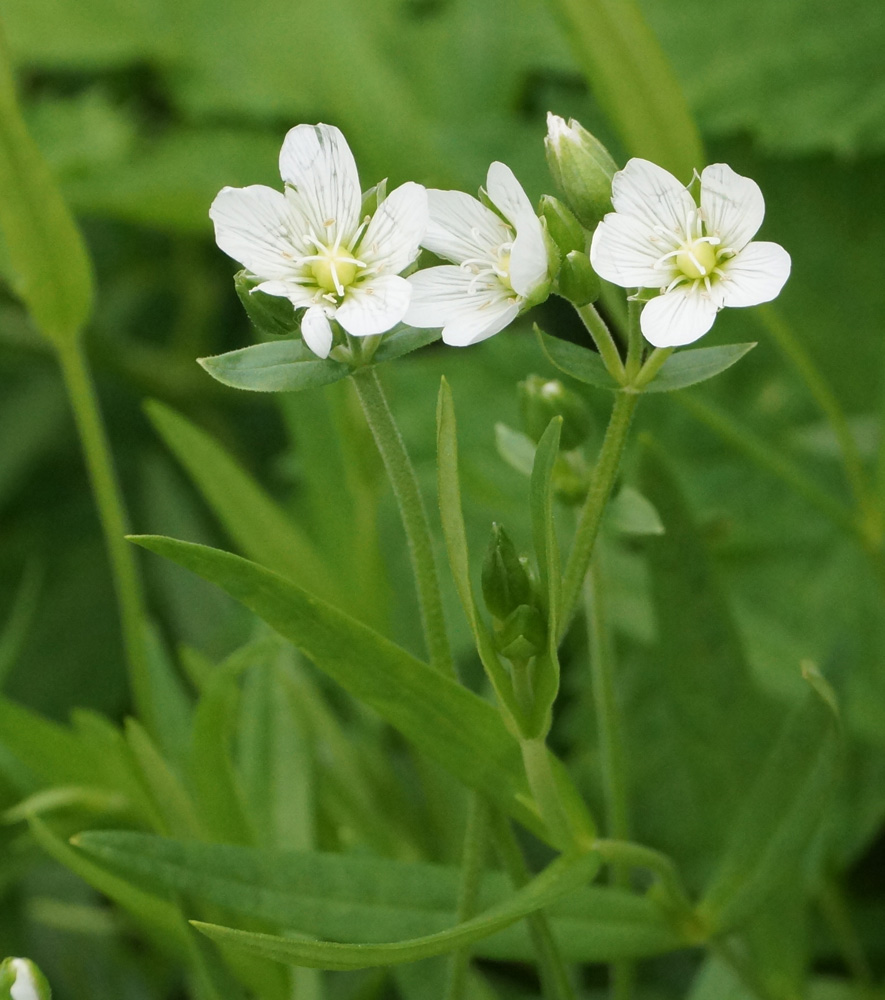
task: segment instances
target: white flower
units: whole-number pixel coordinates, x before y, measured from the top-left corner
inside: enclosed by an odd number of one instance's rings
[[[320,358],[327,358],[334,340],[330,320],[334,318],[348,334],[360,337],[384,333],[403,319],[411,296],[411,285],[399,274],[416,259],[427,222],[427,199],[424,187],[408,182],[392,192],[379,206],[373,217],[361,218],[362,195],[355,160],[341,132],[333,126],[302,124],[288,131],[280,155],[280,171],[286,187],[283,193],[260,184],[242,188],[225,187],[214,200],[209,213],[215,225],[217,245],[263,281],[254,290],[290,299],[295,309],[306,308],[300,324],[304,341]]]
[[[484,340],[506,327],[532,299],[543,293],[549,283],[547,250],[541,225],[528,198],[509,167],[497,161],[489,167],[486,194],[503,218],[468,194],[458,191],[427,190],[430,221],[421,245],[454,264],[428,268],[411,275],[412,299],[404,321],[411,326],[428,328],[442,327],[442,339],[451,346],[466,346]]]
[[[14,1000],[49,1000],[48,986],[43,977],[29,959],[11,958],[3,961],[3,966],[14,974],[14,978],[9,988],[9,996]]]
[[[664,169],[643,159],[632,159],[612,179],[612,202],[616,212],[607,214],[594,233],[590,253],[591,264],[601,277],[624,287],[658,288],[662,293],[644,305],[640,320],[643,336],[656,347],[673,347],[692,343],[708,331],[722,306],[753,306],[776,298],[790,274],[791,256],[775,242],[750,242],[764,220],[764,199],[757,184],[723,164],[708,165],[700,175],[700,206],[686,187]]]

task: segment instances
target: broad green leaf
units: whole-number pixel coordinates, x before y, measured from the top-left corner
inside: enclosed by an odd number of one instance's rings
[[[609,527],[619,533],[630,535],[658,535],[664,533],[664,527],[654,506],[635,488],[625,485],[607,506],[605,517]]]
[[[538,737],[549,729],[551,718],[550,712],[559,690],[558,629],[560,606],[561,573],[558,543],[554,521],[553,473],[558,453],[563,417],[554,417],[539,441],[535,455],[530,483],[530,504],[534,547],[539,571],[540,583],[547,614],[547,649],[535,659],[533,667],[533,685],[535,697],[535,714],[533,731],[524,733],[530,737]]]
[[[70,345],[87,322],[92,309],[92,272],[84,243],[45,161],[28,133],[18,108],[10,59],[0,25],[0,222],[11,266],[15,274],[14,291],[22,299],[38,328],[58,347]]]
[[[299,391],[339,381],[350,373],[350,367],[331,358],[320,359],[300,340],[284,340],[256,344],[220,355],[198,359],[201,366],[214,378],[225,385],[240,389],[263,392],[288,392]]]
[[[802,862],[828,805],[837,773],[839,735],[830,692],[819,693],[820,679],[812,674],[809,680],[813,688],[784,724],[778,739],[768,756],[732,827],[724,854],[700,904],[699,911],[717,930],[728,931],[752,915],[780,886],[784,878],[796,877],[801,871]]]
[[[439,933],[455,923],[461,872],[456,867],[396,861],[364,854],[262,851],[237,847],[177,842],[150,835],[115,831],[88,831],[77,836],[77,846],[96,863],[144,888],[161,894],[176,886],[200,904],[219,906],[232,916],[275,924],[303,934],[368,944]],[[575,887],[574,891],[548,908],[554,934],[568,960],[589,962],[664,953],[684,944],[656,905],[645,897],[601,886]],[[474,951],[481,957],[501,960],[523,960],[531,951],[527,927],[520,923],[478,942]],[[513,895],[509,879],[502,873],[488,870],[483,877],[478,904],[483,911],[499,905]]]
[[[522,888],[500,903],[476,917],[441,932],[404,941],[376,944],[346,944],[293,939],[240,931],[230,928],[196,922],[193,926],[217,942],[235,944],[261,956],[299,966],[344,970],[398,964],[447,953],[459,947],[478,941],[547,906],[581,885],[595,874],[599,865],[596,854],[585,854],[576,858],[560,857]]]
[[[480,658],[500,703],[522,727],[522,711],[515,697],[510,678],[496,651],[494,641],[486,625],[475,599],[470,578],[469,552],[461,499],[456,420],[451,390],[444,376],[440,385],[437,408],[437,440],[439,508],[450,566],[461,603],[471,628]]]
[[[409,327],[401,327],[393,330],[383,335],[383,339],[372,358],[372,364],[383,363],[403,356],[440,339],[441,330],[416,329]]]
[[[735,622],[710,556],[661,447],[645,441],[638,486],[657,511],[666,533],[645,539],[659,639],[656,650],[641,655],[629,681],[632,687],[624,712],[628,765],[634,777],[636,794],[646,805],[637,816],[637,838],[654,844],[676,858],[692,887],[706,879],[771,741],[775,710],[756,688]]]
[[[598,353],[582,346],[550,336],[539,329],[536,330],[541,348],[546,357],[555,367],[579,381],[601,388],[617,390],[621,388],[618,382],[610,375]]]
[[[148,402],[146,409],[155,428],[188,472],[230,535],[248,557],[302,585],[337,604],[338,590],[325,563],[308,536],[238,463],[209,435],[178,413],[158,402]]]
[[[680,351],[671,356],[663,365],[654,380],[642,390],[646,393],[669,392],[702,382],[715,376],[733,365],[756,346],[756,342]]]
[[[277,575],[239,557],[207,547],[156,536],[140,536],[133,541],[188,568],[243,603],[298,648],[355,697],[371,707],[416,745],[467,785],[480,790],[530,828],[542,834],[543,827],[529,800],[518,746],[492,705],[445,677],[377,633]]]
[[[688,183],[694,171],[706,163],[700,136],[677,77],[657,38],[648,26],[635,0],[558,0],[553,7],[559,14],[576,59],[594,95],[616,129],[630,154],[647,158],[676,174],[683,183]]]

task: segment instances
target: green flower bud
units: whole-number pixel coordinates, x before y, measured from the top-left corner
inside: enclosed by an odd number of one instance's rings
[[[550,195],[543,195],[539,204],[539,216],[545,220],[548,232],[557,246],[560,257],[564,258],[573,251],[585,251],[587,244],[587,235],[582,227],[571,211],[558,199]]]
[[[542,652],[546,643],[546,628],[544,620],[538,608],[530,605],[522,604],[515,608],[496,631],[496,642],[500,653],[510,660],[526,660]]]
[[[529,575],[512,542],[503,527],[493,523],[489,544],[482,568],[482,590],[487,608],[495,618],[503,621],[520,605],[530,603],[533,599],[533,589]]]
[[[253,290],[262,281],[242,269],[234,278],[236,292],[250,320],[262,337],[292,337],[299,333],[300,325],[291,302],[286,297],[272,296]]]
[[[387,193],[387,180],[386,178],[369,189],[363,194],[361,206],[361,217],[373,216],[382,202],[386,199]]]
[[[0,1000],[51,1000],[51,990],[47,981],[37,966],[30,959],[16,958],[7,958],[0,963]]]
[[[526,433],[536,441],[540,439],[552,419],[556,416],[562,416],[563,420],[560,442],[563,450],[568,451],[578,447],[587,437],[592,427],[591,415],[583,399],[556,379],[546,379],[537,375],[532,375],[518,384],[521,412]]]
[[[558,273],[557,282],[557,293],[577,306],[582,306],[595,301],[599,297],[601,290],[600,280],[593,269],[587,253],[580,251],[572,251],[565,258]]]
[[[584,227],[593,230],[606,213],[611,211],[611,180],[618,167],[603,145],[573,118],[567,123],[559,116],[548,114],[548,131],[545,142],[548,163],[552,176],[566,203]]]

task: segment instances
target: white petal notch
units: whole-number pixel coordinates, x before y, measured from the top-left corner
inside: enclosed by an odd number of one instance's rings
[[[633,158],[613,177],[613,212],[608,214],[594,231],[589,258],[595,270],[604,279],[627,288],[657,289],[660,293],[644,306],[640,322],[643,335],[655,347],[679,347],[695,342],[711,328],[719,310],[725,306],[748,307],[776,298],[791,273],[790,255],[776,243],[752,242],[764,219],[764,199],[758,185],[723,163],[707,166],[700,175],[699,200],[669,172],[648,161]]]
[[[522,311],[546,298],[553,277],[542,226],[527,195],[509,167],[497,161],[489,167],[485,195],[496,211],[462,191],[428,190],[429,223],[421,245],[453,263],[429,268],[409,276],[413,295],[404,322],[419,328],[442,328],[442,341],[451,346],[468,346],[486,339],[506,328]]]
[[[259,283],[255,291],[290,299],[294,310],[305,310],[300,324],[303,341],[320,358],[328,357],[334,342],[336,321],[350,336],[371,336],[385,333],[401,322],[409,303],[411,285],[399,275],[416,260],[429,223],[427,191],[419,184],[404,183],[379,204],[373,216],[361,217],[362,193],[355,159],[342,133],[335,126],[302,124],[287,132],[280,155],[280,172],[285,185],[283,192],[259,185],[243,188],[224,188],[214,200],[209,212],[220,249],[242,264]]]

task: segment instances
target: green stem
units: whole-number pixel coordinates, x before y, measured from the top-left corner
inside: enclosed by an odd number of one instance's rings
[[[626,443],[633,414],[640,396],[634,393],[618,392],[585,502],[582,508],[576,532],[565,570],[562,593],[562,613],[560,621],[560,640],[565,633],[579,599],[606,503],[612,490]]]
[[[567,969],[545,913],[541,911],[532,914],[526,918],[530,936],[537,961],[545,1000],[577,1000]],[[527,884],[531,877],[519,845],[508,820],[497,810],[493,810],[491,820],[495,846],[514,887],[518,889]]]
[[[484,868],[489,820],[489,806],[477,793],[471,793],[469,804],[463,851],[457,913],[457,921],[461,923],[469,919],[476,913]],[[455,951],[450,960],[448,981],[445,1000],[463,1000],[467,988],[471,951],[470,946]]]
[[[628,840],[629,826],[621,719],[617,704],[614,683],[614,653],[606,606],[603,567],[604,548],[598,544],[585,582],[584,593],[594,710],[596,723],[605,808],[605,832],[608,837],[618,840]],[[632,996],[636,963],[621,959],[610,964],[610,981],[613,1000],[628,1000]],[[618,861],[611,864],[611,885],[626,889],[630,884],[629,869]]]
[[[355,370],[352,379],[369,425],[381,455],[397,501],[408,541],[413,571],[416,580],[421,618],[430,662],[433,667],[450,676],[456,675],[448,639],[428,518],[414,470],[375,369],[367,367]]]
[[[758,315],[782,352],[792,363],[805,383],[812,396],[829,421],[839,443],[846,475],[858,506],[872,530],[881,530],[881,518],[878,507],[871,493],[858,449],[844,412],[831,388],[803,344],[772,305],[759,307]]]
[[[652,381],[668,358],[672,355],[674,348],[655,348],[649,356],[631,383],[635,389],[642,389]]]
[[[682,882],[675,864],[668,856],[654,849],[632,842],[609,839],[599,839],[594,843],[594,847],[608,864],[619,865],[628,868],[642,868],[650,871],[658,877],[661,886],[670,901],[676,909],[686,914],[691,912],[691,904]]]
[[[628,297],[628,350],[625,371],[627,381],[632,384],[639,374],[642,367],[642,360],[645,343],[640,328],[640,314],[644,304]]]
[[[564,852],[574,849],[581,849],[577,842],[567,813],[563,805],[554,777],[550,755],[544,738],[528,739],[522,738],[520,742],[524,766],[530,790],[545,823],[557,848]]]
[[[625,368],[620,356],[618,348],[608,327],[598,312],[591,303],[583,306],[575,307],[594,343],[608,371],[620,384],[624,384],[626,380]]]
[[[145,642],[146,615],[141,583],[133,549],[125,539],[128,532],[127,517],[120,489],[114,471],[110,448],[91,377],[79,341],[72,341],[58,345],[58,356],[81,442],[111,564],[127,661],[130,687],[136,711],[152,732],[156,732],[154,707]]]

